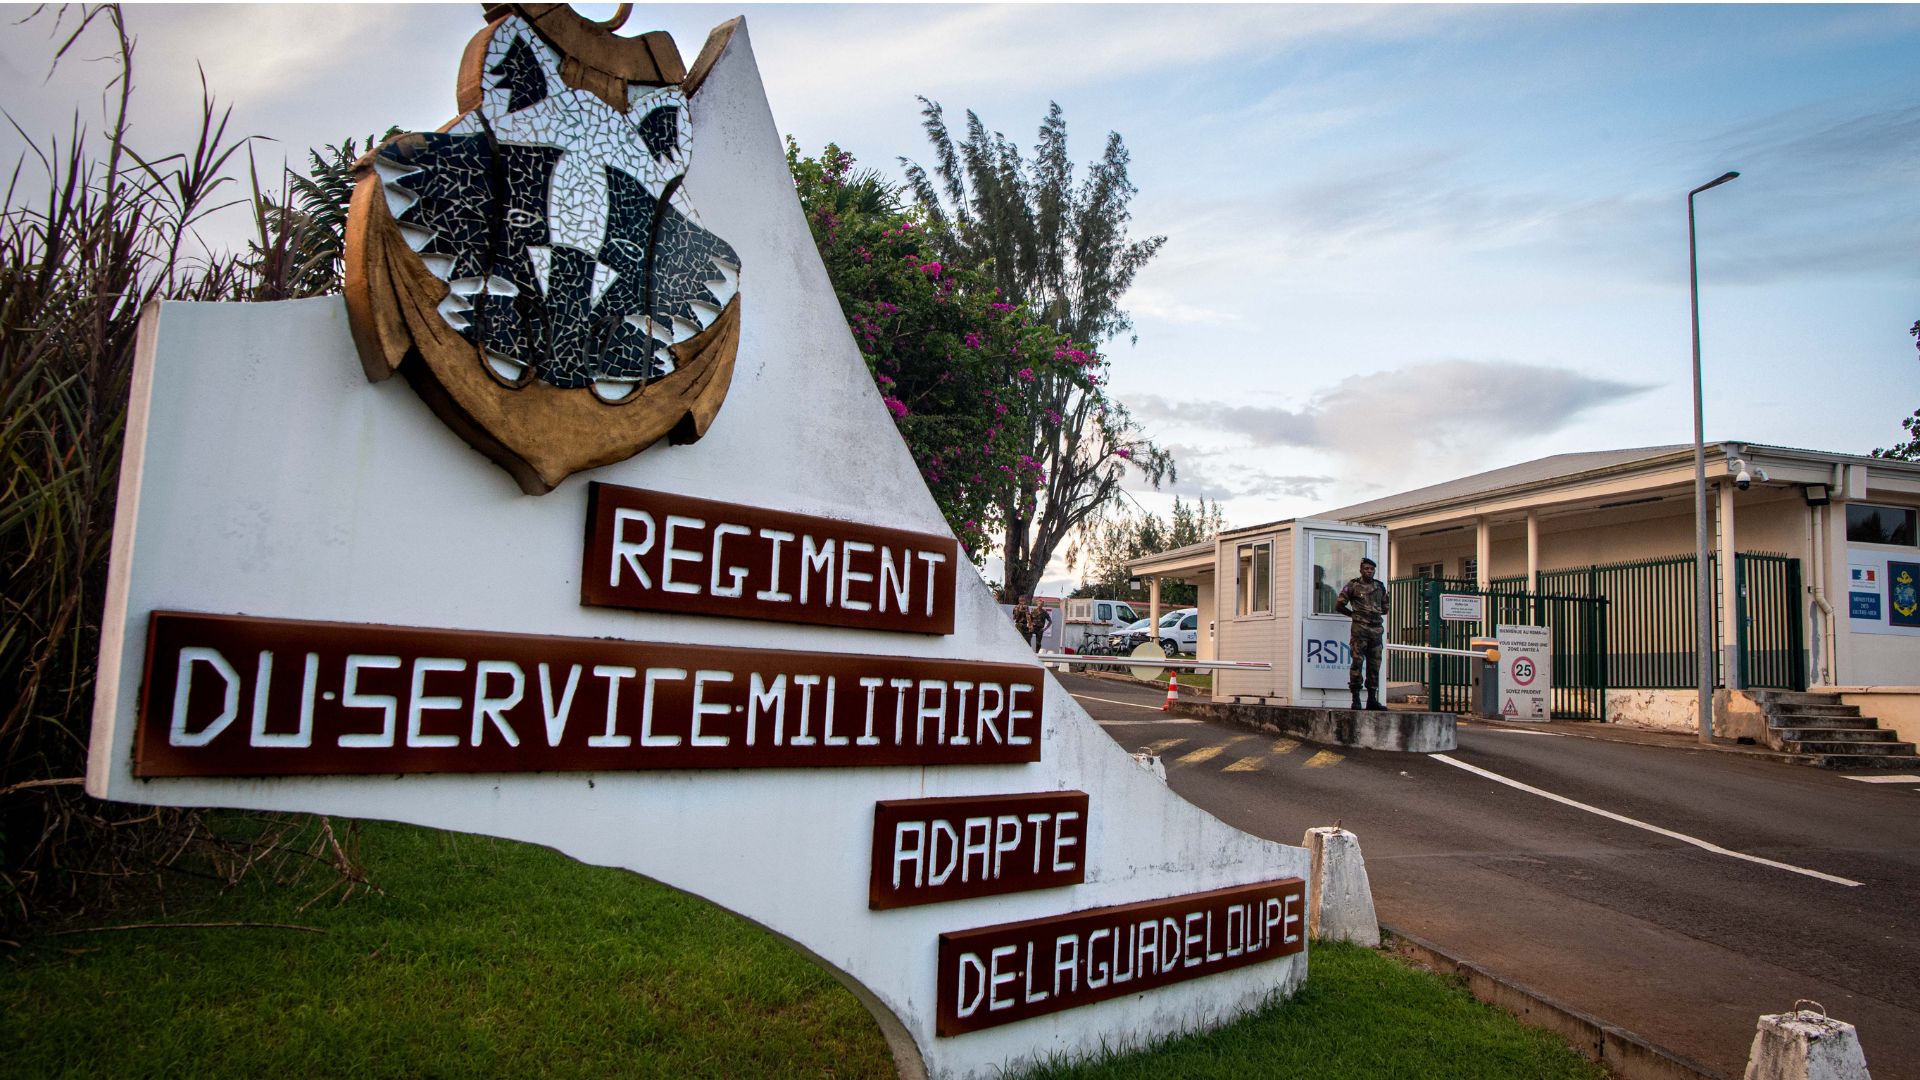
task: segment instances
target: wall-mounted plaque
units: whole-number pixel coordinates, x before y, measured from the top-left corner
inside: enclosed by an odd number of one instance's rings
[[[588,605],[947,635],[954,628],[954,590],[960,549],[952,538],[595,482],[590,485],[580,600]]]
[[[868,907],[877,910],[1077,884],[1085,881],[1085,844],[1089,797],[1079,790],[1006,795],[881,801],[876,806]]]
[[[1297,953],[1305,950],[1305,884],[1301,878],[1286,879],[942,934],[938,946],[937,1034],[951,1036],[1060,1011]]]
[[[1020,763],[1039,760],[1040,668],[955,660],[812,653],[156,612],[151,616],[134,772],[140,777],[439,773]]]

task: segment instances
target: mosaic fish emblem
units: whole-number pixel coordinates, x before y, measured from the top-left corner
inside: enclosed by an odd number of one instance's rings
[[[666,435],[684,443],[705,434],[726,392],[738,338],[739,255],[729,243],[702,225],[683,184],[694,147],[692,94],[667,35],[621,38],[559,6],[524,5],[492,23],[469,47],[461,69],[461,114],[441,131],[396,135],[363,160],[349,228],[349,310],[368,375],[379,380],[399,369],[462,437],[507,468],[530,494],[546,491],[572,472],[623,459]]]

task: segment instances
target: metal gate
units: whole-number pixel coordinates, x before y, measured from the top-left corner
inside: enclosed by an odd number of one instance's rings
[[[1525,592],[1502,581],[1483,591],[1472,581],[1412,577],[1391,582],[1392,642],[1464,649],[1474,637],[1493,637],[1499,623],[1547,626],[1552,630],[1553,694],[1553,718],[1601,720],[1605,717],[1606,669],[1606,600],[1597,597]],[[1424,683],[1430,710],[1462,713],[1469,708],[1473,666],[1481,662],[1470,658],[1394,653],[1389,661],[1388,680]],[[1479,621],[1443,620],[1440,616],[1441,594],[1482,596],[1482,617]]]
[[[1738,655],[1740,687],[1800,691],[1806,689],[1806,661],[1803,642],[1803,594],[1799,559],[1784,556],[1741,553],[1736,555]]]

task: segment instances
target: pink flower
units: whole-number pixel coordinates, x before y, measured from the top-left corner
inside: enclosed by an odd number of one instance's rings
[[[1010,312],[1014,309],[1014,305],[1005,303],[996,303],[989,304],[992,311],[1000,313],[1005,313]]]
[[[964,343],[967,348],[977,350],[981,347],[981,338],[979,334],[972,332],[968,332],[964,337]]]
[[[1031,367],[1022,368],[1015,376],[1023,382],[1034,382],[1036,377]]]
[[[1123,459],[1131,460],[1133,455],[1129,448],[1122,447],[1115,451],[1117,455]]]
[[[1052,409],[1046,409],[1046,415],[1050,423],[1057,425],[1063,422],[1063,417],[1056,411]]]
[[[937,279],[940,277],[943,269],[942,265],[936,261],[919,265],[919,269],[930,277]]]
[[[899,307],[883,300],[875,303],[875,310],[882,315],[893,315],[900,311]]]
[[[897,419],[906,417],[909,413],[908,407],[899,399],[891,395],[883,395],[883,403],[888,410]]]

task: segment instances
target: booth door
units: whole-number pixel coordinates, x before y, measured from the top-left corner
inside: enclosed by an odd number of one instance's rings
[[[1373,558],[1378,565],[1384,560],[1374,533],[1346,532],[1321,528],[1302,529],[1301,550],[1302,577],[1296,600],[1299,610],[1302,689],[1343,690],[1348,686],[1351,657],[1349,618],[1334,613],[1335,600],[1347,581],[1359,576],[1361,558]],[[1377,570],[1377,579],[1384,583],[1384,575]]]

